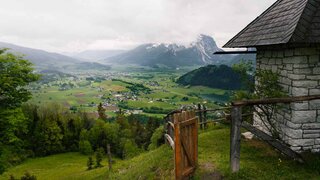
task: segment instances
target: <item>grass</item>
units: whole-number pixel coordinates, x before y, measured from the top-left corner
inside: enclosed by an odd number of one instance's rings
[[[229,144],[230,140],[229,135],[230,131],[227,126],[216,126],[214,130],[210,130],[203,132],[199,135],[199,169],[194,179],[199,179],[203,174],[208,173],[206,169],[200,169],[209,163],[213,165],[215,170],[219,172],[227,179],[264,179],[268,180],[273,179],[320,179],[320,158],[315,159],[309,158],[311,160],[306,164],[300,164],[282,155],[271,147],[263,142],[258,140],[250,140],[250,141],[242,139],[241,146],[240,172],[235,174],[230,174],[229,163]],[[317,168],[314,164],[318,164]],[[208,170],[212,172],[212,169]]]
[[[201,131],[199,135],[199,167],[193,179],[200,179],[213,172],[217,172],[222,175],[225,179],[290,179],[320,179],[320,157],[310,156],[308,164],[300,164],[285,157],[263,142],[256,140],[242,140],[241,145],[241,151],[240,172],[235,174],[231,174],[229,168],[229,126],[217,125],[209,128],[209,130]],[[13,173],[16,177],[20,177],[27,170],[35,175],[40,179],[173,179],[173,152],[166,144],[157,149],[152,151],[143,153],[140,155],[131,159],[125,160],[116,159],[113,165],[113,170],[111,173],[106,166],[106,160],[103,160],[105,167],[88,171],[86,169],[87,156],[82,155],[78,153],[69,153],[54,155],[42,158],[30,159],[19,165],[10,169],[0,177],[0,179],[8,179],[9,175]]]
[[[145,179],[149,179],[153,177],[171,177],[172,175],[173,163],[172,165],[173,159],[172,151],[168,146],[163,146],[155,150],[145,153],[144,153],[129,160],[122,160],[116,159],[113,165],[113,170],[109,172],[105,158],[103,162],[104,167],[95,169],[88,171],[86,165],[88,156],[81,155],[80,153],[67,153],[49,156],[42,158],[30,159],[18,166],[12,168],[7,172],[0,176],[1,180],[9,179],[10,174],[12,174],[17,178],[21,177],[26,171],[36,175],[38,179],[57,179],[61,180],[78,179],[82,180],[91,179],[139,179],[137,178]]]

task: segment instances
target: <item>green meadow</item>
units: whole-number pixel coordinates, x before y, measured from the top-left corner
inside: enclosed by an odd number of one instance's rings
[[[272,179],[319,179],[320,175],[320,167],[315,165],[320,162],[319,157],[310,157],[307,164],[301,164],[287,158],[263,142],[256,140],[246,140],[242,139],[241,146],[241,151],[240,172],[235,174],[230,174],[229,163],[229,134],[230,128],[226,125],[218,125],[211,125],[208,130],[200,131],[199,138],[199,163],[197,171],[192,179],[209,179],[215,177],[223,177],[226,179],[263,179],[267,180]],[[7,172],[0,176],[0,179],[8,179],[11,174],[16,177],[20,177],[27,171],[37,176],[38,179],[134,179],[173,179],[174,172],[173,169],[173,150],[167,145],[163,145],[157,149],[143,153],[133,158],[124,160],[114,159],[112,172],[108,170],[106,157],[103,162],[104,167],[91,170],[87,170],[86,165],[88,156],[82,155],[78,153],[66,153],[40,158],[30,159],[15,167],[10,168]]]

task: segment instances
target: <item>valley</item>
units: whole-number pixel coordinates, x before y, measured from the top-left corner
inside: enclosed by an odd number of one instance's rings
[[[0,48],[6,48],[0,52],[0,59],[5,66],[3,80],[8,82],[7,73],[15,80],[17,94],[22,96],[13,97],[17,99],[21,98],[21,103],[14,103],[16,100],[8,100],[16,93],[8,90],[5,97],[14,109],[7,108],[8,104],[3,103],[4,112],[0,116],[9,119],[13,119],[14,124],[6,124],[1,127],[7,138],[4,142],[3,155],[0,149],[0,174],[6,172],[22,163],[26,162],[26,168],[22,170],[43,178],[47,172],[49,178],[56,179],[62,176],[63,172],[54,175],[49,172],[49,166],[43,169],[44,176],[37,169],[38,165],[27,164],[34,158],[35,162],[46,162],[43,158],[58,155],[57,164],[74,163],[82,169],[87,158],[87,170],[100,169],[99,163],[105,164],[105,155],[109,147],[115,168],[119,169],[118,164],[130,164],[130,159],[142,157],[154,150],[162,153],[161,147],[164,143],[165,123],[163,119],[169,112],[179,109],[196,109],[200,103],[209,109],[226,106],[235,91],[243,87],[239,83],[238,73],[232,68],[232,64],[240,62],[244,59],[251,61],[250,57],[226,56],[214,56],[213,52],[220,51],[212,37],[200,35],[196,41],[187,46],[175,44],[143,44],[131,50],[108,50],[86,51],[78,53],[65,53],[61,54],[0,42]],[[75,177],[74,170],[68,169],[65,173]],[[24,71],[16,71],[24,74],[17,77],[15,71],[23,67]],[[207,116],[211,118],[221,116],[218,112]],[[91,169],[90,158],[95,160],[95,167]],[[4,129],[14,129],[14,134]],[[15,176],[21,176],[19,172],[13,172]],[[76,156],[82,161],[73,161]],[[167,168],[166,173],[172,174]],[[98,176],[105,177],[105,173]],[[119,175],[115,174],[116,180]],[[99,177],[88,177],[94,179]],[[168,150],[163,153],[167,154]]]
[[[53,102],[62,104],[72,111],[84,111],[92,114],[96,119],[97,115],[97,104],[102,103],[106,111],[108,117],[114,117],[117,111],[121,109],[127,114],[144,114],[150,116],[154,116],[161,117],[173,110],[197,105],[198,103],[205,104],[209,108],[217,107],[224,104],[228,100],[231,93],[229,90],[217,89],[201,86],[183,86],[176,83],[176,79],[188,71],[188,68],[177,70],[162,70],[148,69],[133,67],[124,68],[119,66],[118,70],[106,71],[93,71],[95,72],[86,71],[70,72],[70,74],[54,72],[43,74],[41,82],[33,83],[30,87],[34,97],[28,102],[39,105]]]

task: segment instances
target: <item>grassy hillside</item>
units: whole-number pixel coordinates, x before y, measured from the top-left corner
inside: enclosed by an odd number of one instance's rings
[[[172,176],[173,160],[172,150],[167,146],[163,146],[155,150],[145,153],[129,160],[122,160],[116,159],[113,165],[113,170],[111,173],[108,169],[106,160],[103,160],[104,167],[88,171],[86,164],[88,156],[85,156],[78,153],[67,153],[56,155],[54,155],[42,158],[30,159],[22,164],[11,169],[0,177],[0,179],[9,179],[10,174],[12,174],[16,177],[20,177],[27,171],[36,175],[39,180],[46,179],[57,179],[61,180],[66,179],[66,180],[73,179],[129,179],[133,178],[136,179],[140,178],[143,179],[148,179],[159,176],[164,177],[168,177]]]
[[[320,157],[312,157],[308,164],[299,164],[283,156],[264,143],[257,140],[248,141],[242,139],[241,150],[241,165],[240,172],[236,174],[231,174],[229,170],[229,130],[228,126],[218,125],[202,132],[199,136],[199,167],[193,179],[207,179],[222,176],[228,179],[319,179],[320,175],[320,168],[318,165],[320,162]],[[13,174],[18,178],[27,170],[36,175],[40,179],[120,179],[172,179],[173,173],[173,151],[165,145],[153,151],[144,153],[134,158],[127,160],[115,160],[114,168],[112,172],[107,171],[106,160],[103,160],[105,167],[89,171],[86,170],[86,163],[87,157],[76,153],[68,153],[50,156],[43,158],[31,159],[16,167],[9,169],[9,171],[0,177],[0,179],[8,179],[9,175]]]

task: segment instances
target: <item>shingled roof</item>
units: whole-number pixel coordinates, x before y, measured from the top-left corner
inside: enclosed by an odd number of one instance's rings
[[[246,27],[226,44],[223,46],[226,48],[251,47],[255,47],[267,45],[285,44],[292,43],[320,43],[320,0],[278,0],[269,8]]]

